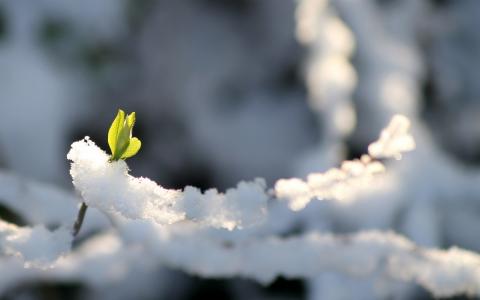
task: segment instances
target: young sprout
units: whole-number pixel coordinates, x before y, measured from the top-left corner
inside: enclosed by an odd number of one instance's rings
[[[110,161],[116,161],[120,159],[125,159],[134,156],[138,152],[141,147],[141,141],[137,138],[132,136],[132,130],[135,123],[135,117],[136,119],[135,111],[125,117],[125,112],[120,109],[109,130],[108,135],[108,142],[111,152],[111,156]]]
[[[111,152],[109,162],[116,161],[134,156],[141,148],[141,141],[137,138],[132,136],[132,131],[136,118],[135,111],[128,115],[127,116],[123,110],[119,109],[117,115],[112,123],[108,132],[108,142]],[[73,236],[76,236],[80,230],[88,207],[83,201],[78,213],[76,222],[74,223],[73,232]]]

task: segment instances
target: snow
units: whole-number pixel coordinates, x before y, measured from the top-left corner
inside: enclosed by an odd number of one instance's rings
[[[72,239],[71,232],[65,228],[60,228],[52,232],[48,230],[43,226],[36,226],[32,228],[26,227],[20,227],[0,220],[0,248],[5,255],[19,257],[24,263],[25,267],[35,267],[44,268],[53,267],[55,262],[63,255],[69,252]]]
[[[231,277],[236,276],[252,278],[264,283],[270,282],[279,275],[289,278],[309,278],[328,271],[340,272],[356,276],[369,276],[380,269],[394,279],[402,281],[413,281],[427,288],[436,296],[448,296],[463,292],[473,294],[479,293],[480,257],[475,253],[455,248],[444,250],[421,248],[404,237],[392,232],[368,231],[343,236],[316,232],[285,238],[270,236],[233,240],[229,243],[208,234],[207,228],[241,229],[248,226],[261,224],[267,214],[265,184],[262,180],[238,183],[237,188],[228,190],[223,194],[213,189],[201,193],[197,188],[187,187],[182,191],[165,189],[147,178],[135,178],[128,174],[128,167],[124,161],[109,162],[107,154],[100,149],[88,138],[74,143],[67,157],[72,161],[71,172],[73,182],[87,204],[109,214],[119,214],[126,218],[138,221],[131,228],[128,222],[119,228],[127,232],[130,242],[148,242],[155,256],[168,266],[178,268],[190,273],[210,277]],[[415,144],[409,132],[409,120],[402,116],[395,116],[377,140],[369,148],[369,153],[356,160],[343,162],[341,167],[329,170],[325,173],[310,174],[306,182],[296,178],[278,181],[274,190],[277,197],[290,199],[289,207],[295,210],[302,209],[312,197],[342,199],[357,186],[368,185],[374,176],[385,171],[385,166],[374,158],[399,157],[403,152],[412,150]]]
[[[68,191],[49,184],[33,181],[11,173],[0,171],[0,204],[18,215],[24,223],[35,225],[42,225],[55,226],[68,224],[72,224],[78,210],[77,204],[79,200],[79,196]],[[87,216],[87,220],[84,225],[84,229],[86,232],[103,228],[110,225],[105,215],[97,211],[93,210]]]
[[[151,220],[163,225],[189,220],[209,226],[231,230],[254,225],[262,221],[266,211],[266,203],[269,198],[265,191],[265,183],[261,179],[251,182],[240,182],[236,188],[229,189],[223,194],[212,188],[203,193],[192,187],[186,187],[183,192],[179,190],[166,189],[147,178],[136,178],[128,174],[128,168],[125,161],[109,162],[109,156],[99,148],[88,138],[74,143],[66,158],[72,161],[70,172],[75,186],[88,206],[94,207],[108,213],[118,213],[127,218]]]
[[[86,204],[111,213],[119,213],[128,218],[135,219],[151,219],[160,224],[171,224],[186,220],[190,220],[217,228],[234,229],[261,223],[266,213],[266,203],[268,199],[265,190],[265,182],[261,179],[251,182],[240,182],[236,189],[229,189],[224,193],[220,193],[214,188],[203,193],[192,187],[186,187],[183,191],[166,189],[147,178],[134,178],[128,174],[128,168],[125,161],[109,162],[109,156],[99,148],[88,137],[83,140],[73,143],[67,158],[72,161],[70,172],[75,186],[80,192]],[[274,190],[277,197],[288,199],[291,210],[302,210],[312,198],[345,200],[351,197],[357,187],[362,187],[371,182],[374,176],[385,171],[384,164],[373,159],[380,157],[394,157],[398,159],[402,152],[413,150],[415,145],[412,136],[408,133],[409,121],[405,117],[396,115],[382,133],[379,139],[368,147],[371,156],[365,155],[360,159],[343,162],[340,168],[334,168],[324,173],[315,173],[308,175],[306,183],[299,178],[277,180]]]
[[[254,279],[266,285],[280,275],[289,278],[311,278],[329,272],[339,272],[356,277],[371,276],[378,272],[398,281],[414,282],[426,288],[436,297],[446,297],[462,293],[477,296],[480,292],[480,255],[454,247],[446,250],[419,247],[404,237],[392,232],[366,231],[345,235],[336,235],[329,233],[313,232],[286,238],[271,236],[234,242],[228,245],[212,236],[200,226],[192,223],[188,226],[178,224],[165,227],[146,221],[129,221],[119,227],[121,235],[107,233],[91,239],[74,252],[66,253],[69,244],[68,233],[64,231],[50,233],[43,228],[27,229],[1,223],[2,248],[9,254],[23,258],[31,271],[22,270],[22,265],[13,265],[10,270],[12,275],[0,278],[0,287],[15,274],[22,274],[23,278],[41,277],[53,279],[70,278],[82,279],[93,285],[108,281],[116,281],[127,276],[126,268],[142,257],[144,264],[163,265],[205,277],[220,278],[241,277]],[[56,261],[54,265],[45,265],[52,260]]]
[[[379,139],[369,146],[369,155],[364,155],[359,159],[343,162],[340,168],[333,168],[323,173],[313,173],[308,175],[306,181],[296,178],[278,180],[274,189],[277,197],[285,199],[289,201],[289,205],[292,210],[302,210],[314,197],[321,200],[330,199],[335,199],[343,201],[351,200],[360,187],[368,186],[372,181],[374,177],[385,172],[385,166],[376,158],[386,158],[393,157],[397,159],[401,159],[401,153],[413,150],[416,147],[413,138],[408,131],[410,124],[407,118],[399,115],[395,115],[389,124],[382,132]]]
[[[144,153],[146,168],[134,171],[155,173],[161,184],[175,166],[201,162],[207,165],[218,187],[262,174],[270,184],[282,175],[294,178],[278,180],[270,191],[264,180],[242,181],[224,192],[214,188],[204,191],[188,186],[180,190],[169,190],[147,178],[133,178],[125,162],[108,163],[108,156],[88,139],[73,143],[70,153],[72,181],[80,195],[0,171],[0,203],[18,214],[28,225],[22,227],[0,221],[0,293],[27,282],[80,282],[96,299],[167,298],[165,291],[188,290],[165,266],[203,277],[225,278],[244,277],[266,284],[280,276],[307,280],[307,299],[411,299],[419,284],[438,298],[462,294],[480,296],[480,244],[473,229],[478,226],[479,168],[469,163],[469,170],[450,157],[452,150],[476,157],[478,134],[477,68],[475,47],[478,4],[450,3],[447,8],[420,1],[302,0],[296,8],[297,38],[306,49],[304,76],[309,103],[317,122],[317,136],[311,132],[302,92],[282,91],[270,85],[288,64],[296,64],[291,46],[293,2],[286,4],[272,0],[248,7],[248,22],[256,26],[243,26],[244,17],[232,18],[218,8],[207,10],[201,4],[175,3],[153,7],[131,48],[139,57],[139,86],[125,85],[129,105],[143,108],[146,125],[154,128],[165,115],[181,124],[183,139],[173,132],[148,133],[148,142],[157,145]],[[80,4],[68,7],[57,1],[41,1],[32,12],[24,8],[36,2],[10,2],[5,4],[13,34],[2,45],[4,77],[2,107],[6,112],[0,131],[2,163],[20,173],[50,181],[64,181],[62,137],[70,133],[76,118],[88,111],[107,111],[108,104],[84,105],[86,80],[64,66],[38,49],[36,32],[46,14],[73,23],[74,31],[90,45],[90,38],[115,43],[115,36],[125,33],[124,1]],[[71,249],[70,229],[80,201],[90,205],[78,245]],[[398,114],[361,157],[345,162],[346,149],[365,149],[392,116]],[[424,84],[433,85],[433,97],[425,99]],[[247,32],[262,32],[253,44]],[[237,102],[232,110],[223,101],[232,98]],[[442,26],[422,26],[436,18]],[[41,123],[43,135],[31,129]],[[35,83],[32,89],[25,89],[25,82]],[[319,138],[312,147],[312,136]],[[157,162],[163,168],[150,167]]]
[[[228,244],[193,223],[188,226],[173,225],[170,229],[146,222],[135,221],[120,227],[125,239],[134,244],[146,245],[146,249],[158,263],[204,277],[220,278],[241,277],[254,279],[265,284],[269,283],[280,275],[289,278],[311,278],[326,272],[339,272],[357,277],[371,276],[379,271],[397,281],[415,282],[431,291],[437,297],[444,297],[462,293],[477,295],[480,291],[480,255],[454,247],[446,250],[419,247],[404,237],[395,233],[372,230],[345,235],[336,235],[329,233],[315,232],[284,238],[269,236],[253,239],[234,241]]]
[[[415,147],[415,141],[408,131],[410,126],[410,121],[405,116],[395,115],[386,129],[382,130],[379,140],[369,145],[368,150],[371,157],[379,159],[380,158],[393,158],[400,159],[403,152],[407,152],[413,150]]]

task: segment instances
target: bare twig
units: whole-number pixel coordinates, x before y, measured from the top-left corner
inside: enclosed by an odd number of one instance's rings
[[[76,237],[80,230],[85,216],[86,211],[88,207],[83,201],[80,208],[80,209],[78,213],[76,221],[75,221],[72,234],[73,234],[73,237]]]

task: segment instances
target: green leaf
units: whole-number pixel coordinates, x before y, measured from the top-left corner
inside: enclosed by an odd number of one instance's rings
[[[115,153],[117,142],[118,136],[123,126],[125,117],[125,114],[123,110],[119,110],[116,117],[112,123],[108,132],[108,142],[112,155]]]
[[[128,147],[130,142],[131,131],[124,123],[124,125],[120,131],[117,141],[116,146],[115,152],[113,154],[113,160],[117,160],[120,159]]]
[[[125,159],[134,156],[140,150],[141,146],[141,142],[138,138],[134,137],[130,139],[130,142],[127,148],[121,157],[121,159]]]
[[[132,130],[136,120],[136,114],[137,113],[133,112],[131,114],[127,116],[127,124],[130,129],[130,131]]]
[[[117,115],[110,128],[108,134],[108,141],[110,148],[112,154],[110,160],[115,161],[121,159],[125,159],[131,157],[137,153],[141,147],[141,143],[139,139],[132,136],[132,131],[136,120],[136,116],[135,111],[125,117],[125,113],[123,110],[119,110]]]

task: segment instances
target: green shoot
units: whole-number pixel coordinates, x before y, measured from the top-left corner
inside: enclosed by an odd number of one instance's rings
[[[119,109],[116,117],[112,123],[108,133],[108,142],[111,152],[110,162],[128,158],[133,156],[141,149],[141,141],[137,138],[132,136],[132,132],[136,117],[135,111],[126,116],[123,110]],[[83,202],[78,213],[77,218],[74,224],[72,233],[74,237],[78,234],[81,228],[88,206]]]
[[[132,136],[132,130],[135,123],[136,117],[135,112],[133,112],[129,115],[126,116],[124,111],[120,109],[110,128],[108,132],[108,142],[111,152],[110,161],[116,161],[120,159],[125,159],[134,156],[138,152],[141,147],[141,141],[137,138]]]

